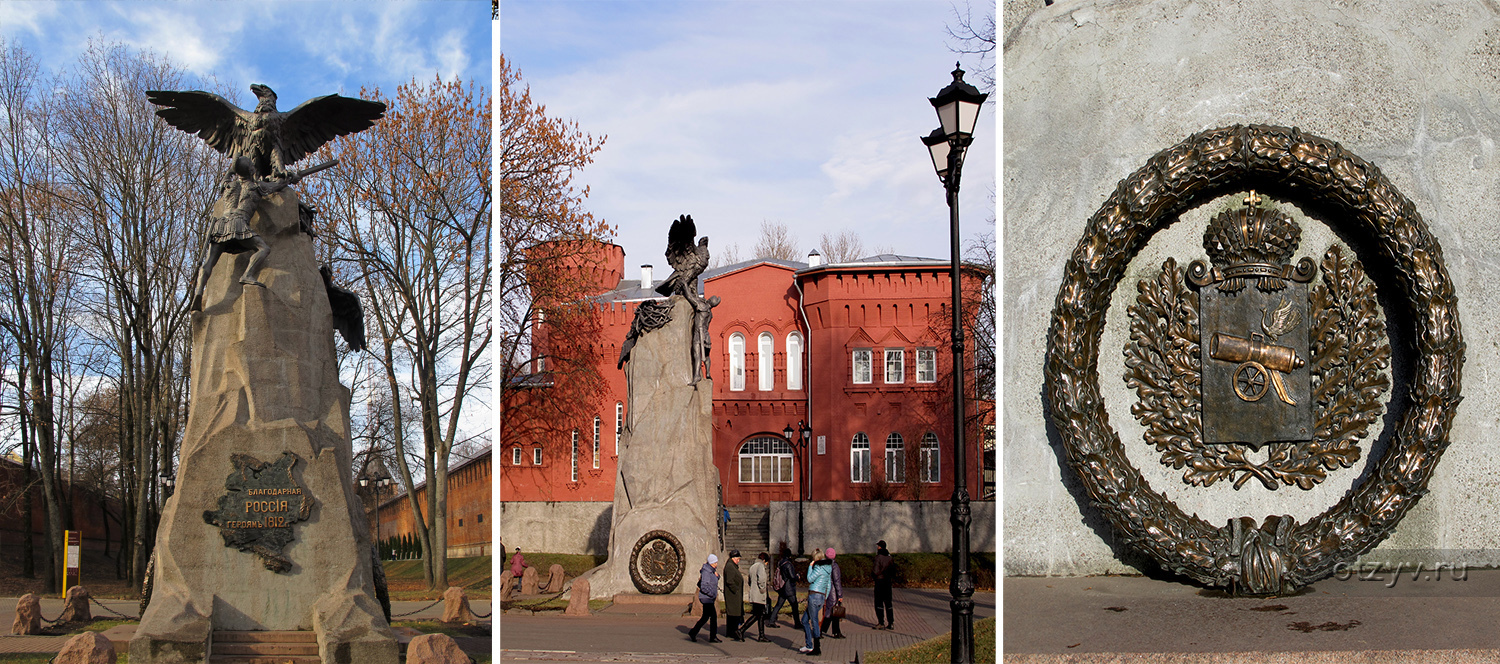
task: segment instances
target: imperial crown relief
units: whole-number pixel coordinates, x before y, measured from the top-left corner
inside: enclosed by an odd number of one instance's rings
[[[1456,298],[1437,242],[1416,208],[1377,168],[1330,140],[1278,125],[1237,125],[1200,132],[1157,154],[1123,180],[1090,220],[1063,273],[1049,332],[1044,391],[1066,459],[1119,542],[1145,553],[1167,570],[1205,584],[1257,595],[1284,593],[1318,580],[1378,545],[1426,491],[1459,403],[1463,345]],[[1125,349],[1125,383],[1136,395],[1130,411],[1145,429],[1144,439],[1196,491],[1223,481],[1234,487],[1309,489],[1345,468],[1353,488],[1305,524],[1288,515],[1244,515],[1217,526],[1187,512],[1150,485],[1126,457],[1126,444],[1110,424],[1097,372],[1107,309],[1130,264],[1155,233],[1174,222],[1181,213],[1228,194],[1236,202],[1214,213],[1202,236],[1206,258],[1188,257],[1185,268],[1174,257],[1136,284]],[[1335,244],[1311,256],[1298,256],[1303,231],[1283,208],[1286,202],[1310,206],[1333,229],[1367,247],[1357,257]],[[1392,385],[1387,325],[1400,325],[1405,382],[1388,405],[1393,416],[1383,431],[1376,428]],[[1378,457],[1361,462],[1360,442],[1378,437],[1388,442]],[[1377,282],[1390,290],[1379,301],[1403,315],[1387,319],[1377,299]],[[1373,263],[1387,279],[1371,280],[1364,269]]]

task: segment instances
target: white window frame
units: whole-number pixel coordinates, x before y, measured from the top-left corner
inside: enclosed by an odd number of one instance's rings
[[[933,383],[937,381],[936,352],[936,348],[916,348],[916,374],[915,378],[917,383]]]
[[[873,358],[873,350],[869,348],[857,348],[852,350],[852,382],[856,384],[868,384],[873,382],[872,366]]]
[[[577,430],[573,429],[571,433],[571,481],[577,482],[579,478],[579,435]]]
[[[593,421],[593,469],[600,469],[601,465],[600,453],[601,431],[601,418],[596,415]]]
[[[533,466],[542,466],[542,449],[539,445],[533,447]]]
[[[757,357],[758,363],[758,391],[772,391],[774,387],[774,338],[769,332],[763,332],[758,335]]]
[[[730,382],[730,391],[745,391],[745,338],[743,334],[736,332],[730,335],[728,343]]]
[[[614,442],[615,448],[614,453],[617,457],[619,453],[619,444],[622,436],[624,419],[624,407],[623,402],[617,401],[615,410],[616,416],[616,421]]]
[[[929,431],[925,433],[920,444],[921,481],[925,483],[939,483],[941,479],[941,453],[938,439],[935,433]]]
[[[904,383],[904,348],[884,348],[884,380],[885,384],[899,384]]]
[[[852,438],[850,451],[851,483],[867,483],[871,482],[870,467],[870,442],[868,437],[864,432],[859,432]]]
[[[512,449],[512,465],[517,466],[521,465],[521,459],[522,455],[520,446],[514,446]]]
[[[783,483],[788,484],[793,482],[793,449],[789,442],[778,436],[760,436],[747,441],[741,445],[737,456],[739,484],[760,484]]]
[[[901,484],[905,483],[905,462],[904,439],[898,432],[891,432],[887,438],[884,453],[886,467],[885,471],[887,482]]]
[[[786,390],[803,390],[802,364],[803,350],[802,338],[799,332],[792,332],[787,335],[785,343],[786,353]]]

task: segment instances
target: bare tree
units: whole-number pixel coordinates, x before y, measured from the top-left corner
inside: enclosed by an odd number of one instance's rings
[[[850,230],[845,230],[835,234],[825,232],[821,235],[819,243],[819,251],[825,261],[829,263],[842,263],[855,261],[865,256],[862,240],[858,234]]]
[[[15,343],[17,362],[17,413],[20,419],[21,438],[29,459],[37,460],[45,513],[45,548],[42,572],[48,591],[59,590],[63,550],[61,542],[69,517],[63,498],[60,424],[64,416],[57,407],[67,370],[66,340],[79,280],[70,269],[77,256],[68,231],[69,220],[59,202],[59,186],[53,166],[57,148],[53,143],[53,105],[36,64],[24,50],[0,42],[0,105],[6,124],[0,138],[3,162],[0,166],[0,289],[6,296],[5,316],[0,317],[0,328]]]
[[[743,261],[738,243],[731,243],[725,246],[716,248],[712,253],[710,268],[718,268],[735,264]]]
[[[792,261],[799,260],[802,256],[795,239],[784,222],[763,221],[761,225],[761,233],[752,251],[754,258],[764,259],[768,258]]]
[[[191,282],[201,230],[208,217],[218,159],[197,137],[177,130],[156,118],[144,91],[198,86],[173,65],[150,53],[93,40],[58,89],[57,135],[64,158],[58,159],[66,201],[81,249],[77,263],[90,276],[83,302],[90,317],[89,328],[111,352],[110,371],[118,401],[120,453],[131,581],[142,579],[155,535],[158,476],[169,473],[186,418],[186,357],[190,350],[186,293]]]
[[[950,50],[961,55],[978,55],[978,64],[973,70],[974,77],[971,81],[984,93],[990,94],[987,104],[995,103],[996,78],[995,71],[994,51],[996,47],[996,27],[994,9],[994,4],[987,4],[988,11],[977,21],[973,18],[971,6],[966,1],[964,10],[960,12],[956,6],[951,6],[955,22],[945,28],[949,38],[956,41],[957,45],[950,45]]]
[[[329,178],[309,188],[309,196],[320,203],[328,225],[324,235],[339,246],[337,254],[355,274],[374,328],[372,348],[391,395],[390,431],[403,432],[414,415],[421,434],[420,468],[426,485],[426,506],[417,503],[413,469],[405,436],[396,435],[394,456],[424,550],[424,572],[430,588],[446,588],[448,463],[453,448],[472,436],[488,436],[489,431],[463,432],[464,413],[482,405],[490,380],[492,241],[491,136],[489,94],[472,84],[437,80],[399,85],[392,100],[375,91],[361,90],[361,97],[384,101],[390,110],[372,129],[334,140],[319,153],[324,158],[338,158],[342,165]],[[417,406],[414,414],[401,406],[408,398]]]

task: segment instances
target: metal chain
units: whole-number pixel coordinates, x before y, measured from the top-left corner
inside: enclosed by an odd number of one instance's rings
[[[430,604],[413,611],[399,614],[394,614],[391,618],[409,616],[423,611],[444,601],[443,599],[438,599]]]
[[[548,602],[561,598],[567,591],[563,591],[552,596],[530,604],[518,605],[511,607],[535,611],[534,607],[540,606]]]
[[[136,616],[127,616],[111,609],[100,602],[95,598],[91,596],[89,599],[94,604],[114,615],[127,620],[137,620],[140,618]]]
[[[482,614],[474,613],[471,607],[471,614],[478,618],[482,619],[491,617],[493,613],[493,605],[490,613]]]

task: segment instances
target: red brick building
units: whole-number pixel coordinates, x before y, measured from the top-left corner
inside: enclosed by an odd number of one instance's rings
[[[808,261],[755,260],[706,271],[700,282],[705,297],[721,297],[711,322],[710,376],[714,382],[714,455],[727,505],[766,505],[772,500],[796,501],[801,473],[807,472],[807,500],[946,499],[952,491],[951,355],[949,349],[950,266],[946,260],[881,255],[841,264],[822,264],[815,253]],[[624,372],[615,367],[619,349],[641,300],[660,298],[652,289],[664,276],[643,265],[640,280],[624,280],[624,251],[614,244],[599,244],[597,265],[584,278],[598,287],[591,295],[599,330],[592,346],[603,385],[589,406],[570,413],[536,408],[560,389],[543,362],[533,362],[532,373],[505,386],[502,396],[501,489],[503,501],[612,501],[616,462],[627,403]],[[984,415],[968,434],[971,494],[981,497],[982,432],[993,430],[992,394],[968,411]],[[812,429],[806,452],[800,452],[782,434],[801,422]],[[548,325],[535,326],[533,357],[548,351]],[[984,274],[976,267],[966,271],[965,291],[977,295]],[[523,411],[553,415],[516,416]]]

